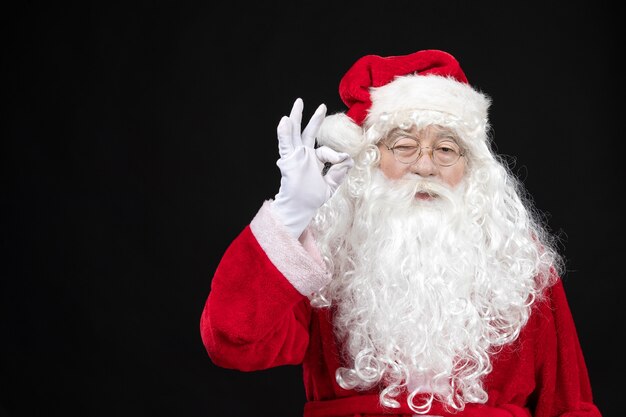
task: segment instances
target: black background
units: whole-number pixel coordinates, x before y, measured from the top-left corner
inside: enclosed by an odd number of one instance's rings
[[[332,112],[345,110],[336,90],[341,76],[357,58],[365,54],[398,55],[429,48],[444,49],[458,57],[471,83],[494,98],[491,116],[498,153],[508,156],[555,233],[560,233],[568,265],[564,280],[590,374],[596,402],[606,416],[616,415],[623,392],[623,317],[623,201],[624,154],[622,120],[623,77],[616,8],[599,1],[589,4],[541,2],[345,2],[338,1],[274,5],[206,2],[44,3],[23,2],[3,14],[3,99],[7,121],[2,127],[2,275],[0,291],[0,413],[7,416],[301,416],[304,399],[300,368],[294,366],[247,374],[213,366],[200,341],[199,319],[215,267],[228,244],[252,218],[262,203],[278,191],[276,124],[298,96],[305,100],[305,120],[321,102]]]

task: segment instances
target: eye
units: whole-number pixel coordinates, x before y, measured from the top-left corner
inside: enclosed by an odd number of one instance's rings
[[[439,152],[446,154],[456,154],[460,153],[460,149],[458,145],[455,143],[450,141],[446,141],[446,142],[439,143],[436,148],[436,151]]]
[[[415,140],[411,138],[406,138],[402,137],[404,138],[400,138],[396,141],[395,142],[393,146],[394,149],[400,151],[408,151],[417,149],[419,146],[416,140]]]
[[[414,146],[407,146],[397,145],[392,149],[399,151],[404,151],[402,152],[409,151],[413,151],[417,149],[417,146],[413,145]]]

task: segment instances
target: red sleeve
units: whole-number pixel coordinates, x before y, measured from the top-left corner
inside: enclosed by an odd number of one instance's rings
[[[537,382],[535,417],[600,417],[601,413],[593,403],[590,380],[572,314],[567,300],[562,281],[560,280],[548,291],[548,299],[542,308],[535,311],[536,319],[543,321],[539,325],[542,329],[537,342],[536,364]]]
[[[280,365],[299,364],[303,359],[308,343],[308,331],[310,316],[309,300],[299,292],[294,287],[272,263],[248,226],[241,233],[230,245],[223,256],[217,268],[211,283],[211,289],[203,310],[200,323],[201,338],[210,358],[218,366],[246,371],[258,370]]]

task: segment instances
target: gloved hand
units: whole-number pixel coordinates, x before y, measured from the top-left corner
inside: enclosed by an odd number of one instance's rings
[[[278,125],[277,130],[280,158],[276,161],[282,175],[279,190],[271,204],[273,210],[294,237],[299,238],[314,216],[316,211],[320,207],[331,197],[345,177],[348,171],[353,165],[353,161],[348,154],[337,152],[330,148],[325,146],[314,148],[316,136],[326,114],[326,106],[321,103],[305,128],[301,133],[301,125],[303,106],[303,99],[297,98],[289,116],[283,116]],[[324,170],[326,162],[332,164],[328,170]]]

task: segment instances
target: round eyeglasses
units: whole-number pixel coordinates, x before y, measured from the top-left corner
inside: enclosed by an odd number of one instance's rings
[[[422,147],[417,140],[407,137],[401,137],[395,141],[391,147],[384,143],[385,147],[393,153],[396,160],[401,163],[406,164],[413,164],[423,155],[422,150],[428,149],[432,161],[439,166],[447,167],[456,164],[460,158],[466,154],[461,149],[458,144],[450,140],[445,140],[437,142],[434,147]]]

